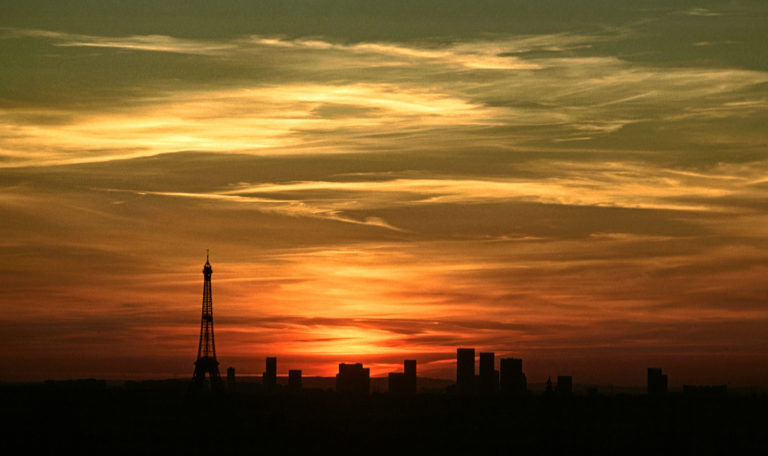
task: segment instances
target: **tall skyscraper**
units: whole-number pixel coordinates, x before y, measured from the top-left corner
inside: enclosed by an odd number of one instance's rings
[[[409,394],[415,394],[417,391],[417,360],[404,360],[404,375],[407,389]]]
[[[222,383],[218,367],[219,364],[216,358],[212,306],[212,295],[211,284],[212,268],[207,254],[205,264],[203,269],[204,279],[202,310],[201,326],[197,357],[195,364],[195,369],[193,375],[193,384],[196,388],[200,388],[204,383],[207,373],[213,390],[221,389]]]
[[[517,394],[524,394],[527,390],[527,379],[522,369],[522,359],[510,358],[505,358],[500,360],[500,381],[501,389],[504,393]]]
[[[416,394],[417,389],[416,364],[416,360],[404,360],[404,373],[389,373],[388,378],[388,391],[393,394],[399,394],[403,395],[408,394]]]
[[[479,390],[483,393],[493,393],[498,390],[499,378],[499,372],[495,368],[495,354],[490,352],[481,352],[479,355]]]
[[[474,391],[475,369],[475,348],[457,348],[457,377],[456,382],[458,392],[468,393]]]
[[[236,381],[235,374],[235,368],[233,367],[228,367],[227,370],[227,388],[232,392],[235,388]]]
[[[653,395],[666,393],[668,386],[667,375],[662,375],[662,368],[648,368],[647,373],[647,390],[648,394],[653,394]]]
[[[262,382],[265,388],[272,389],[276,387],[277,383],[277,357],[266,357],[266,369],[263,373],[263,380]]]

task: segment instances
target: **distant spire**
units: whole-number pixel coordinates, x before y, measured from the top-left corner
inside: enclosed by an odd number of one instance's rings
[[[198,349],[197,360],[195,363],[195,370],[193,375],[195,387],[200,387],[207,374],[210,378],[212,389],[220,389],[221,382],[215,348],[212,303],[211,283],[212,267],[208,261],[209,253],[207,249],[206,254],[206,263],[203,269],[204,278],[200,338]]]
[[[209,261],[209,251],[210,250],[206,249],[206,263],[204,264],[203,273],[208,277],[210,277],[211,272],[212,274],[212,269],[211,265]]]

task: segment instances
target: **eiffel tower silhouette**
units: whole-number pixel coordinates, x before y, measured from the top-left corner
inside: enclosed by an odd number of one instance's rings
[[[204,386],[206,373],[208,374],[210,382],[210,386],[212,390],[221,390],[223,385],[218,367],[219,364],[216,358],[212,305],[211,282],[212,268],[209,262],[208,255],[206,251],[206,262],[203,269],[204,281],[201,326],[200,337],[197,358],[195,362],[195,368],[193,376],[193,385],[195,389],[200,389]]]

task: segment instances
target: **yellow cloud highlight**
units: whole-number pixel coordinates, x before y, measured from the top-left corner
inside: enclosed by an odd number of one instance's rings
[[[461,179],[450,176],[429,179],[403,178],[384,180],[329,182],[306,182],[248,185],[232,190],[222,191],[221,195],[237,195],[258,200],[260,194],[283,194],[287,200],[295,192],[339,192],[338,200],[331,198],[315,198],[306,203],[332,210],[355,209],[372,209],[397,206],[442,203],[474,203],[513,200],[522,200],[556,204],[684,210],[719,210],[708,205],[705,200],[735,194],[743,190],[744,178],[735,183],[722,176],[714,175],[716,182],[711,182],[706,175],[689,176],[683,173],[652,168],[638,164],[620,163],[605,163],[586,165],[575,163],[559,163],[555,168],[571,170],[571,176],[540,178],[534,180],[514,179]],[[767,166],[763,163],[752,171],[757,174]],[[677,201],[687,197],[696,202],[682,203]],[[354,199],[348,200],[347,194],[354,194]],[[529,165],[535,170],[537,165]]]
[[[572,149],[574,142],[583,143],[621,132],[626,126],[643,122],[677,122],[743,118],[760,114],[768,105],[766,98],[747,91],[768,81],[766,72],[721,68],[708,69],[645,67],[612,57],[584,56],[519,57],[529,51],[559,52],[602,40],[605,36],[550,35],[517,37],[443,45],[378,43],[341,44],[328,41],[253,36],[221,41],[184,39],[161,35],[102,37],[36,30],[5,30],[5,37],[31,37],[49,39],[54,45],[197,54],[204,64],[235,62],[245,65],[266,56],[278,67],[295,72],[298,80],[266,80],[253,85],[246,82],[215,90],[201,90],[191,85],[148,91],[153,94],[99,109],[6,106],[0,109],[0,149],[4,158],[0,167],[76,163],[138,157],[178,151],[221,151],[270,155],[380,151],[438,150],[458,144],[507,149],[533,144]],[[706,142],[737,141],[737,136],[716,137],[714,132]],[[759,139],[742,136],[740,141],[757,148]],[[387,67],[386,71],[361,71],[378,66]],[[51,124],[37,119],[57,119]]]
[[[403,351],[396,347],[391,347],[390,342],[393,336],[390,332],[378,330],[352,327],[320,327],[307,328],[301,332],[302,341],[298,343],[288,342],[280,346],[281,351],[291,354],[298,354],[332,356],[342,357],[347,360],[353,360],[355,356],[364,355],[385,355],[389,353],[398,353]],[[350,321],[351,325],[356,322]]]
[[[67,123],[46,126],[22,123],[11,126],[11,134],[0,139],[0,147],[16,159],[4,166],[76,163],[138,157],[183,150],[195,150],[257,153],[267,148],[270,154],[292,154],[315,151],[311,144],[314,136],[344,130],[348,132],[382,129],[396,131],[434,126],[459,127],[486,123],[492,110],[449,95],[388,84],[355,84],[347,86],[327,85],[301,85],[172,94],[147,100],[137,107],[96,114],[61,111],[53,111],[54,116],[71,116]],[[326,104],[367,109],[372,111],[364,116],[341,113],[330,118],[318,116],[313,111]],[[0,113],[4,117],[11,120],[35,113],[20,109]],[[336,153],[350,152],[343,137],[339,137]]]
[[[759,184],[768,167],[766,162],[737,165],[722,165],[705,173],[652,167],[639,163],[608,162],[585,164],[574,162],[532,162],[524,166],[531,175],[540,177],[507,179],[448,176],[379,178],[367,180],[331,181],[312,181],[254,184],[243,183],[223,189],[206,192],[162,192],[137,189],[107,190],[165,197],[218,201],[265,213],[296,217],[306,217],[385,229],[406,234],[409,230],[374,214],[377,210],[397,208],[416,208],[434,205],[456,205],[519,202],[559,205],[703,212],[738,215],[750,213],[750,209],[729,204],[729,198],[759,198],[759,191],[750,189],[752,185]],[[543,177],[551,166],[562,171],[553,176]],[[364,216],[357,215],[356,211],[370,211]],[[528,241],[536,237],[522,237]]]

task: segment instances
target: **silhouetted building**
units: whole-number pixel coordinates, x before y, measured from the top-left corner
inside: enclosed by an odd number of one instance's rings
[[[270,389],[274,389],[277,383],[277,357],[266,357],[266,369],[263,373],[263,380],[262,382],[265,388]]]
[[[388,392],[395,394],[415,394],[417,389],[416,360],[404,360],[404,373],[389,373],[388,378]]]
[[[207,255],[203,271],[204,277],[204,283],[202,309],[201,327],[197,358],[193,375],[193,388],[200,389],[204,382],[206,374],[208,374],[212,390],[218,390],[222,388],[222,383],[218,367],[219,364],[216,358],[212,309],[212,296],[211,283],[212,269]]]
[[[475,352],[474,348],[457,348],[457,376],[456,385],[459,392],[469,393],[474,391],[475,369],[474,363],[475,359]]]
[[[668,384],[667,375],[662,375],[662,368],[648,368],[647,377],[647,390],[648,394],[665,394],[668,388]]]
[[[560,395],[572,395],[573,389],[572,376],[558,376],[557,379],[556,392]]]
[[[339,366],[339,372],[336,377],[336,392],[351,393],[368,394],[370,390],[370,372],[369,368],[363,368],[362,363],[350,364],[341,363]]]
[[[292,369],[294,370],[289,370],[288,381],[288,388],[292,391],[297,391],[301,390],[302,386],[302,370]]]
[[[498,391],[499,381],[499,371],[495,369],[495,354],[490,352],[481,352],[479,355],[479,380],[478,384],[480,392],[488,394],[489,393],[493,393]]]
[[[394,394],[405,394],[405,373],[400,373],[390,372],[388,375],[388,392]]]
[[[545,396],[551,396],[553,393],[554,395],[552,382],[551,380],[551,377],[548,377],[546,384],[545,392]]]
[[[517,394],[524,394],[527,390],[527,379],[522,369],[522,359],[510,358],[505,358],[500,360],[500,382],[501,390],[506,393]]]
[[[228,367],[227,370],[227,385],[228,389],[233,390],[234,390],[236,381],[235,374],[235,368],[233,367]]]
[[[416,393],[417,389],[417,360],[404,360],[404,373],[408,383],[409,392]]]

